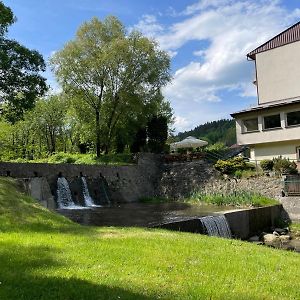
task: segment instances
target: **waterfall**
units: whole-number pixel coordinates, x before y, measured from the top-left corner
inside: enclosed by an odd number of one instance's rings
[[[207,231],[208,236],[216,236],[228,238],[231,238],[231,232],[227,221],[224,215],[220,215],[218,216],[208,216],[202,217],[201,216],[200,221],[203,226]]]
[[[106,181],[102,178],[100,182],[100,188],[102,193],[103,199],[104,197],[106,201],[108,204],[112,204],[111,203],[107,190],[105,182]]]
[[[96,206],[91,196],[90,195],[86,179],[85,177],[81,176],[82,181],[83,185],[83,193],[85,205],[89,207],[94,206]]]
[[[62,177],[58,177],[57,182],[57,200],[59,208],[75,208],[77,207],[73,201],[71,192],[69,186],[68,182],[67,182],[66,178]]]

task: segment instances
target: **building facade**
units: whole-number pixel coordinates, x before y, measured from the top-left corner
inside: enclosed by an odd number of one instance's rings
[[[250,159],[258,161],[265,159],[271,159],[279,156],[286,157],[292,160],[300,161],[300,22],[299,22],[249,53],[247,57],[255,62],[256,77],[254,82],[257,88],[258,103],[257,106],[231,114],[235,118],[236,122],[237,143],[240,145],[247,145],[250,149]]]

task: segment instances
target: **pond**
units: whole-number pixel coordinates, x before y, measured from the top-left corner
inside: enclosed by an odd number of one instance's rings
[[[156,226],[160,224],[194,218],[198,218],[204,216],[217,214],[219,212],[232,209],[232,207],[226,207],[210,205],[193,204],[177,202],[172,202],[168,203],[159,203],[155,204],[151,203],[134,203],[118,204],[110,206],[98,207],[92,207],[88,209],[59,209],[58,212],[72,220],[83,225],[106,226],[132,226],[149,227]]]

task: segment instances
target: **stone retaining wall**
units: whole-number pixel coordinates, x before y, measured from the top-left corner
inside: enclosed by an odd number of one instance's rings
[[[208,193],[211,192],[225,194],[229,192],[236,191],[243,191],[257,193],[264,195],[271,198],[279,199],[281,196],[282,186],[281,179],[276,177],[258,176],[260,177],[252,177],[248,179],[237,179],[233,178],[221,179],[215,179],[208,182],[204,187],[203,191]]]
[[[59,164],[33,163],[0,163],[0,176],[10,176],[14,178],[27,178],[28,180],[35,177],[40,178],[45,178],[49,184],[52,195],[55,196],[56,192],[56,184],[59,174],[65,177],[70,183],[77,180],[81,174],[87,178],[87,180],[92,182],[95,179],[104,177],[108,185],[112,200],[118,202],[133,202],[142,197],[152,197],[156,195],[158,188],[158,184],[160,176],[160,157],[151,153],[138,156],[137,164],[125,166],[93,165]]]

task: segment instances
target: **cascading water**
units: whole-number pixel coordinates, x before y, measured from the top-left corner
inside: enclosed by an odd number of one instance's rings
[[[69,185],[65,177],[58,177],[57,182],[57,200],[59,208],[75,208],[76,206],[74,202],[73,203],[72,195],[70,190]]]
[[[86,179],[85,177],[81,176],[81,178],[83,185],[83,193],[85,205],[89,207],[94,206],[96,206],[91,196],[90,195]]]
[[[105,199],[106,203],[111,204],[111,202],[108,194],[107,189],[105,182],[106,181],[102,178],[100,182],[100,186],[102,194],[102,197]]]
[[[210,236],[217,236],[221,237],[230,238],[232,237],[230,228],[229,227],[228,223],[224,215],[220,215],[218,216],[209,216],[201,217],[200,219],[201,223],[206,230],[207,230],[207,234]]]

